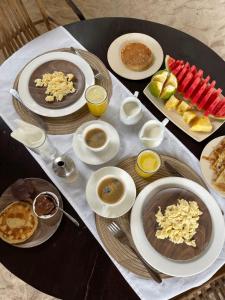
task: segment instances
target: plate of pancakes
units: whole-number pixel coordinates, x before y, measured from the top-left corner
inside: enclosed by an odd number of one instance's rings
[[[129,33],[121,36],[114,40],[111,44],[108,50],[107,57],[110,67],[119,75],[127,79],[138,80],[144,79],[149,77],[157,71],[158,71],[161,66],[163,62],[163,57],[164,57],[162,48],[158,42],[155,39],[148,35],[140,33]]]
[[[49,239],[56,231],[61,221],[62,216],[62,212],[58,211],[52,218],[44,220],[37,217],[32,208],[33,201],[38,194],[42,192],[49,191],[57,195],[59,202],[59,207],[63,207],[62,199],[57,189],[51,184],[45,180],[36,178],[29,178],[25,179],[19,179],[4,191],[0,198],[0,238],[11,245],[23,248],[30,248],[41,244]]]

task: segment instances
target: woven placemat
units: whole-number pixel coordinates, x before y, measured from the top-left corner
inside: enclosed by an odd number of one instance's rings
[[[48,134],[59,135],[72,133],[83,123],[95,119],[89,112],[86,105],[79,110],[69,115],[55,118],[49,117],[39,116],[44,121],[46,130]],[[101,60],[95,55],[87,51],[79,49],[76,49],[83,58],[88,62],[92,69],[96,70],[102,75],[95,78],[95,83],[104,87],[107,91],[109,100],[112,94],[112,83],[110,75],[107,69]],[[13,97],[13,102],[16,112],[18,113],[22,120],[29,122],[35,125],[38,123],[35,120],[35,113],[28,111],[26,107],[14,98]],[[69,48],[61,48],[53,51],[49,51],[42,54],[58,51],[68,52],[73,53]],[[19,78],[22,71],[18,74],[14,83],[14,90],[15,88],[17,91]]]
[[[131,243],[133,243],[130,230],[130,213],[127,214],[119,218],[115,219],[109,219],[96,215],[96,225],[98,233],[104,245],[110,254],[117,262],[130,271],[134,273],[139,276],[146,278],[151,278],[142,262],[140,260],[130,248],[120,243],[109,231],[107,227],[113,220],[115,220],[127,234],[129,238]],[[126,159],[118,164],[118,168],[119,167],[123,169],[130,174],[134,181],[137,189],[137,195],[145,187],[150,183],[160,178],[172,176],[164,167],[164,161],[168,162],[180,173],[185,175],[185,177],[205,186],[202,180],[190,167],[176,159],[165,155],[161,155],[162,163],[161,167],[158,172],[151,177],[147,180],[142,178],[136,174],[134,167],[136,162],[137,157],[131,157]],[[162,273],[161,276],[163,278],[170,277]]]

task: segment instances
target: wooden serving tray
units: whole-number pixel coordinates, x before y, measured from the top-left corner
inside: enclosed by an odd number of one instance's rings
[[[113,219],[108,219],[97,215],[95,216],[96,222],[96,227],[99,235],[104,245],[111,256],[120,264],[128,270],[132,272],[141,277],[150,279],[151,278],[142,262],[140,260],[135,254],[132,249],[120,243],[109,231],[107,227],[111,222],[115,220],[128,235],[131,243],[133,243],[130,230],[130,211],[127,214],[119,218]],[[204,183],[200,177],[187,165],[176,159],[165,155],[161,155],[162,164],[158,172],[149,178],[148,180],[144,179],[137,175],[134,169],[137,157],[136,156],[128,158],[120,162],[117,166],[123,169],[130,174],[134,181],[137,189],[137,196],[140,192],[140,191],[150,183],[156,180],[165,177],[172,176],[174,175],[168,172],[164,165],[164,161],[166,161],[172,165],[176,170],[187,178],[192,180],[204,186],[205,187]],[[162,273],[161,276],[163,278],[170,277]]]

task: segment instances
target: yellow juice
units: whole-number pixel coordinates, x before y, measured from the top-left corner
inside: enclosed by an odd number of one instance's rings
[[[97,117],[100,117],[106,110],[108,106],[108,99],[106,90],[101,86],[96,85],[92,85],[94,86],[91,86],[87,89],[85,94],[88,107],[91,114]]]
[[[139,176],[144,177],[142,178],[147,178],[154,174],[159,168],[161,164],[161,161],[159,156],[156,152],[149,150],[143,150],[138,156],[137,161],[135,166],[135,170]]]

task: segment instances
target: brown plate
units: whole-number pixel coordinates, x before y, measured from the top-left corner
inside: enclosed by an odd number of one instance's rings
[[[147,201],[143,209],[142,215],[143,221],[143,225],[145,232],[147,238],[153,247],[162,255],[174,260],[189,260],[195,257],[200,255],[209,243],[211,237],[212,229],[212,223],[210,214],[206,206],[200,198],[199,198],[193,193],[187,190],[180,188],[169,188],[159,192],[151,198],[151,201]],[[175,244],[167,239],[162,240],[156,238],[155,234],[159,227],[156,221],[155,215],[157,212],[160,205],[163,214],[167,206],[177,204],[177,199],[184,199],[188,201],[196,201],[200,209],[203,213],[200,217],[199,222],[199,226],[195,235],[194,238],[196,242],[196,247],[189,246],[185,244]]]
[[[25,179],[20,179],[18,180],[5,190],[1,196],[0,201],[0,211],[4,210],[8,205],[15,201],[28,201],[31,205],[33,201],[37,194],[42,193],[40,192],[48,191],[52,192],[58,196],[59,200],[59,206],[63,209],[63,203],[60,195],[58,191],[52,184],[45,180],[37,178],[29,178]],[[30,248],[41,244],[48,240],[55,232],[60,224],[62,217],[63,212],[59,211],[51,218],[46,220],[38,219],[38,227],[34,233],[29,239],[22,243],[12,245],[21,248]]]
[[[82,95],[84,91],[85,87],[85,78],[83,72],[79,68],[79,67],[72,63],[68,61],[64,60],[53,60],[42,64],[33,72],[30,78],[29,83],[29,90],[30,94],[35,101],[40,105],[47,108],[56,109],[63,108],[72,104],[79,99]],[[34,81],[38,78],[42,78],[43,74],[48,73],[52,73],[55,71],[60,71],[66,74],[71,73],[75,76],[73,80],[76,91],[73,93],[65,96],[62,101],[47,102],[45,101],[46,93],[45,95],[46,87],[36,87]]]

